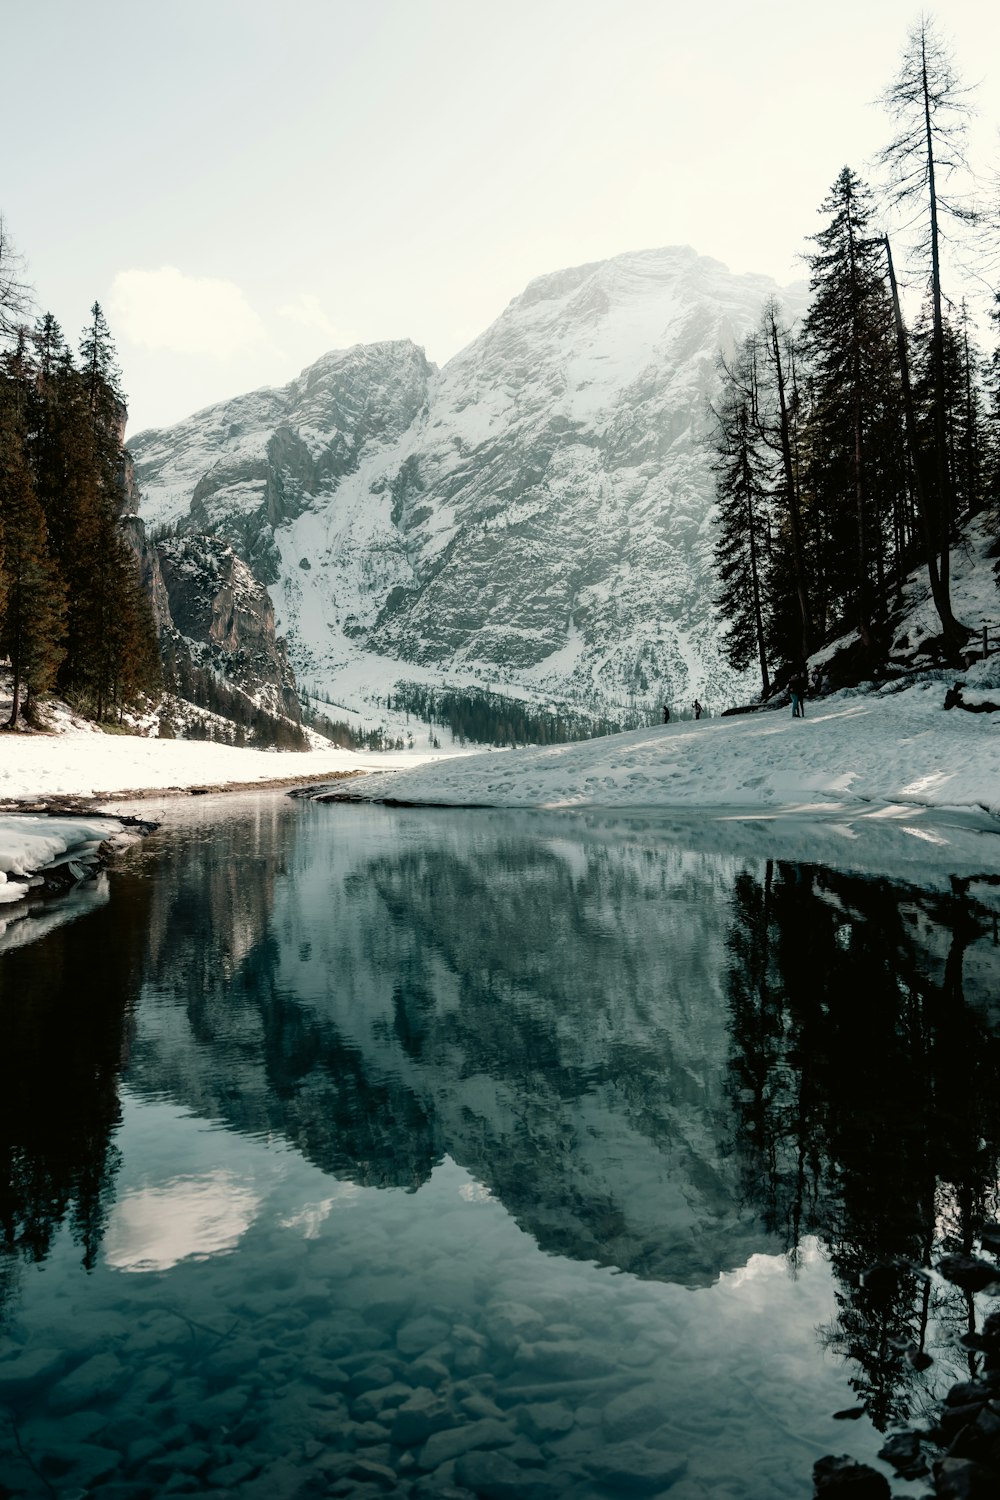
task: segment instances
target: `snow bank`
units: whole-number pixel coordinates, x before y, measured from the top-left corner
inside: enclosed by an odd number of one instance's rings
[[[338,791],[364,799],[461,806],[744,809],[822,814],[867,804],[890,814],[893,807],[973,808],[1000,820],[1000,715],[943,712],[944,683],[934,679],[896,692],[889,688],[868,696],[846,692],[806,705],[807,718],[794,720],[786,709],[726,719],[672,724],[576,744],[479,755],[357,781]]]
[[[297,752],[279,752],[226,746],[210,742],[155,739],[72,730],[58,735],[16,735],[0,737],[0,802],[65,795],[109,797],[124,791],[184,789],[196,786],[253,783],[300,777],[305,782],[331,774],[415,764],[433,757],[430,752],[362,753],[334,748]]]
[[[0,816],[0,905],[22,899],[39,880],[37,872],[68,862],[79,863],[79,869],[91,863],[101,843],[122,833],[122,824],[112,819],[51,818],[44,816],[16,815]]]

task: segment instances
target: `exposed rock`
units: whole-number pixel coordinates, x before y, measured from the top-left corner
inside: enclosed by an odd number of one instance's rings
[[[957,1457],[948,1457],[934,1465],[935,1494],[939,1500],[995,1500],[998,1492],[998,1478],[996,1469],[985,1466],[973,1460]]]
[[[419,1456],[419,1463],[422,1469],[435,1469],[444,1463],[474,1449],[499,1447],[509,1444],[514,1440],[515,1434],[506,1424],[490,1419],[484,1419],[437,1432],[429,1438]]]
[[[815,1463],[813,1472],[816,1500],[891,1500],[891,1492],[888,1482],[884,1476],[869,1466],[858,1462],[847,1456],[826,1456]]]
[[[586,1467],[601,1483],[636,1493],[647,1493],[668,1488],[687,1470],[688,1461],[685,1456],[659,1449],[653,1450],[634,1442],[603,1446],[586,1460]]]
[[[217,673],[267,711],[299,721],[301,712],[283,641],[276,640],[273,605],[267,590],[229,546],[217,537],[189,536],[160,540],[155,547],[172,625],[194,664]]]
[[[687,248],[635,252],[539,278],[438,375],[409,341],[362,346],[326,355],[286,388],[254,392],[196,414],[173,429],[139,434],[132,443],[145,510],[151,517],[223,535],[275,592],[297,673],[319,678],[343,702],[337,676],[366,650],[384,658],[382,694],[414,663],[465,683],[479,676],[528,684],[544,700],[623,702],[630,693],[729,698],[744,682],[724,664],[711,599],[713,481],[706,444],[717,355],[757,322],[764,297],[778,289],[764,277],[740,276]]]

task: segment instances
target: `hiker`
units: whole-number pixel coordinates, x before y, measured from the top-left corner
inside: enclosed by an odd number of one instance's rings
[[[792,717],[804,717],[804,701],[806,689],[806,678],[800,669],[790,679],[789,684],[792,712]]]
[[[669,705],[665,703],[663,706],[663,724],[665,725],[670,723],[670,712]]]
[[[697,698],[695,698],[693,707],[695,720],[699,720],[704,709]]]

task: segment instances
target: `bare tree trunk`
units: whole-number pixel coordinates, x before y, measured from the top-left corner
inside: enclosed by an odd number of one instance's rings
[[[906,341],[890,244],[888,236],[883,236],[886,253],[897,338],[897,349],[903,396],[905,424],[925,556],[933,600],[940,619],[946,647],[956,658],[969,633],[956,619],[952,612],[947,584],[940,572],[918,444]]]
[[[801,626],[801,657],[804,662],[811,652],[813,631],[809,602],[797,485],[791,450],[789,418],[777,320],[773,305],[768,306],[766,317],[776,375],[779,402],[780,436],[783,468],[788,496],[789,514],[794,568]]]

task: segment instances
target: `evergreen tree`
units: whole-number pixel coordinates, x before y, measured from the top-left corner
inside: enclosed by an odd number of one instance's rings
[[[845,165],[820,208],[830,216],[827,227],[812,238],[817,248],[810,258],[811,305],[803,327],[803,345],[811,364],[810,480],[823,526],[827,585],[837,610],[850,611],[866,652],[876,654],[872,631],[874,618],[886,615],[886,561],[887,531],[898,538],[900,497],[905,491],[905,471],[900,462],[901,411],[893,345],[891,306],[882,270],[880,242],[871,233],[873,206],[869,188]],[[895,453],[896,464],[886,463],[887,453]]]
[[[946,642],[956,654],[969,632],[953,615],[950,597],[950,548],[955,499],[950,472],[946,422],[945,347],[941,255],[943,224],[948,220],[969,225],[978,217],[968,204],[945,190],[953,173],[967,171],[964,149],[965,128],[969,114],[968,91],[961,85],[949,55],[927,18],[923,16],[908,37],[897,78],[882,98],[900,129],[881,154],[881,161],[893,175],[895,203],[917,208],[922,223],[921,250],[928,266],[931,307],[931,366],[933,401],[933,462],[925,468],[922,488],[930,513],[930,546],[927,562],[932,592]]]
[[[95,301],[91,309],[90,321],[82,333],[79,351],[81,372],[86,386],[88,399],[92,412],[110,411],[114,407],[123,407],[125,402],[121,382],[121,375],[111,334],[99,303]]]
[[[22,704],[27,715],[29,702],[51,689],[62,656],[61,639],[65,610],[64,590],[48,550],[44,515],[37,498],[21,432],[14,413],[7,408],[0,416],[0,508],[3,514],[4,546],[3,554],[4,596],[0,622],[0,653],[10,659],[13,680],[11,713],[6,728],[15,729]]]
[[[714,603],[726,627],[723,649],[728,663],[736,670],[746,670],[756,658],[765,696],[770,690],[765,621],[766,554],[765,539],[769,500],[768,469],[759,420],[759,339],[750,334],[731,363],[721,362],[723,390],[716,416],[714,468],[718,509],[715,560],[720,589]]]
[[[951,415],[951,446],[953,458],[954,480],[958,511],[961,516],[971,518],[982,510],[986,502],[986,416],[983,399],[982,382],[985,363],[971,331],[971,320],[967,304],[963,297],[954,331],[955,352],[957,363],[957,389]]]
[[[789,330],[781,324],[779,306],[773,297],[765,305],[762,320],[764,358],[773,380],[772,418],[763,428],[780,456],[780,480],[775,491],[783,512],[782,532],[786,538],[787,572],[798,608],[798,631],[785,633],[785,641],[779,648],[784,656],[797,656],[804,661],[813,649],[813,624],[802,515],[801,485],[796,422],[799,404],[796,378],[795,347]]]

